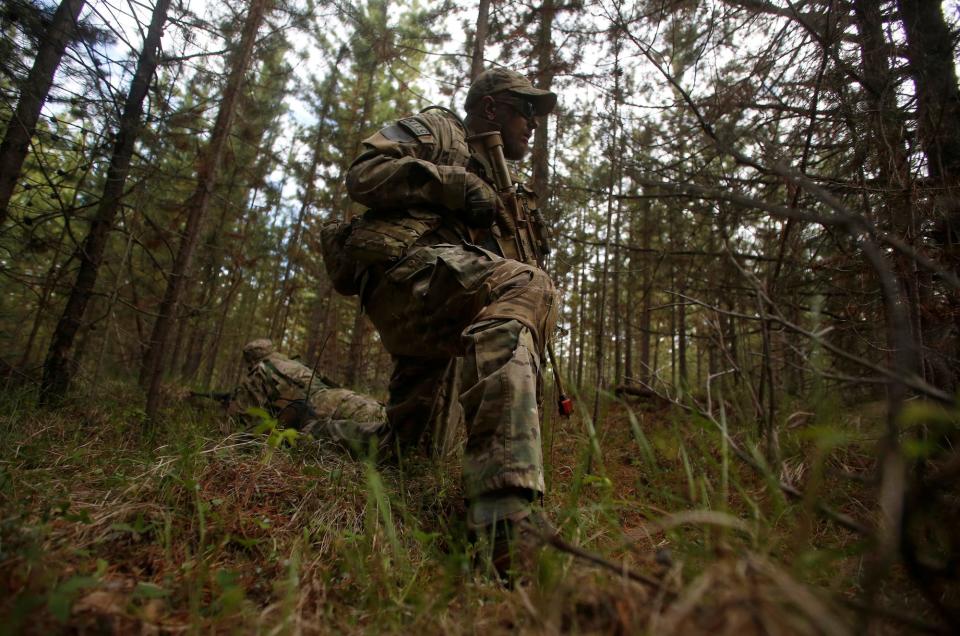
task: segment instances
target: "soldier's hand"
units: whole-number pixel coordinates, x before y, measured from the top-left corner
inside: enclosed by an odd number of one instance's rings
[[[495,190],[478,176],[472,173],[465,173],[465,219],[468,225],[479,228],[489,228],[493,223],[499,202],[499,198]]]

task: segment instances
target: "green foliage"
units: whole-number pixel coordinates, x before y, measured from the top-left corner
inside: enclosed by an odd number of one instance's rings
[[[340,631],[461,630],[493,612],[513,611],[532,603],[538,615],[556,620],[594,594],[622,597],[624,581],[604,575],[562,553],[547,550],[537,564],[536,587],[523,594],[503,590],[474,567],[479,548],[467,541],[455,464],[437,465],[414,456],[399,465],[365,462],[310,444],[273,444],[280,427],[263,411],[256,436],[218,438],[216,422],[180,410],[149,440],[127,425],[126,403],[103,400],[56,414],[22,406],[0,420],[8,434],[0,447],[3,509],[19,511],[20,524],[0,524],[5,566],[33,574],[10,577],[14,592],[0,606],[5,624],[76,625],[92,612],[107,620],[120,620],[110,607],[120,607],[127,617],[159,617],[196,630],[292,629],[318,619]],[[802,578],[835,590],[849,584],[867,545],[826,527],[814,535],[797,535],[809,522],[809,502],[781,501],[771,483],[725,456],[723,438],[711,423],[682,414],[639,412],[614,403],[591,429],[584,420],[558,420],[554,433],[556,458],[545,508],[567,539],[655,576],[660,570],[648,559],[659,550],[674,562],[676,580],[691,582],[740,554],[767,555],[789,565]],[[817,428],[798,434],[796,450],[821,467],[816,496],[832,501],[841,496],[828,469],[828,458],[864,445],[869,436],[841,436]],[[124,590],[114,606],[104,600],[114,588]],[[578,624],[587,616],[576,612],[567,619]],[[31,434],[38,427],[48,431],[42,439]],[[98,421],[91,440],[87,422]],[[147,558],[150,570],[135,569]]]
[[[31,389],[76,268],[77,250],[103,189],[105,160],[134,55],[90,29],[61,71],[31,146],[0,241],[0,337],[4,391],[0,414],[0,565],[5,569],[4,630],[84,628],[82,610],[93,593],[122,589],[122,615],[151,625],[173,617],[195,631],[297,631],[305,620],[322,620],[328,631],[457,631],[459,625],[517,630],[628,631],[615,621],[596,627],[585,617],[628,602],[566,603],[565,579],[576,575],[572,559],[552,553],[539,563],[540,594],[520,599],[477,577],[461,520],[456,468],[352,463],[327,456],[261,411],[255,437],[220,441],[215,422],[181,410],[175,386],[231,387],[243,373],[238,350],[248,338],[269,335],[337,379],[350,376],[382,395],[389,372],[388,356],[358,317],[356,302],[332,294],[315,244],[319,223],[361,212],[348,198],[343,177],[364,138],[382,125],[441,96],[458,110],[465,92],[464,58],[449,52],[448,18],[473,28],[472,13],[443,2],[364,2],[275,7],[261,33],[170,350],[168,426],[144,435],[140,393],[131,383],[172,263],[244,9],[216,4],[203,17],[176,6],[118,220],[73,355],[81,381],[62,412],[37,411]],[[887,299],[862,252],[868,234],[832,222],[846,213],[934,260],[949,254],[938,237],[943,187],[925,169],[931,165],[904,56],[911,50],[894,5],[877,19],[887,69],[871,65],[860,15],[808,3],[804,20],[755,7],[686,1],[619,3],[613,16],[574,3],[499,3],[493,11],[487,58],[555,82],[560,110],[539,128],[548,132],[549,187],[540,202],[555,236],[549,270],[560,291],[558,349],[581,412],[545,428],[549,509],[567,537],[654,572],[649,555],[670,548],[674,581],[703,585],[763,570],[758,562],[721,572],[730,555],[759,554],[788,567],[804,580],[847,595],[863,583],[856,570],[874,546],[822,521],[823,504],[868,521],[876,514],[872,480],[879,439],[887,439],[885,384],[874,368],[889,363],[887,308],[900,301],[913,318],[927,382],[953,386],[936,371],[955,362],[952,290],[902,252],[886,251],[904,298]],[[957,442],[958,410],[910,398],[895,422],[911,488],[937,477]],[[36,6],[17,0],[0,10],[1,129],[44,24]],[[922,545],[920,564],[952,562],[950,490],[926,498],[911,492],[904,542]],[[659,396],[612,402],[606,391],[619,384],[649,388]],[[870,77],[900,99],[879,104]],[[666,413],[663,395],[691,409]],[[799,501],[784,496],[781,481],[803,492]],[[733,443],[760,469],[744,469]],[[601,407],[595,421],[587,411],[596,393]],[[804,212],[788,222],[784,207]]]

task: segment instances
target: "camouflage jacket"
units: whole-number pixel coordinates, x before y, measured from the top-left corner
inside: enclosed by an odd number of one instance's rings
[[[348,192],[353,200],[384,216],[403,217],[405,222],[393,222],[393,227],[377,226],[375,231],[396,235],[405,234],[406,245],[401,244],[390,256],[394,258],[420,239],[419,244],[474,242],[499,253],[499,249],[485,230],[469,230],[459,215],[465,208],[465,173],[472,172],[487,180],[483,164],[472,156],[466,140],[468,132],[451,113],[435,109],[402,119],[383,128],[363,142],[363,151],[352,163],[346,178]],[[363,235],[365,223],[358,223],[354,233]],[[420,220],[411,227],[410,218]]]

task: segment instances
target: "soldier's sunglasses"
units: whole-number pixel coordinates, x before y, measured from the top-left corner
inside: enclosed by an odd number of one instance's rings
[[[533,120],[537,115],[535,105],[530,101],[525,99],[500,97],[495,100],[498,103],[500,103],[510,107],[527,120]]]

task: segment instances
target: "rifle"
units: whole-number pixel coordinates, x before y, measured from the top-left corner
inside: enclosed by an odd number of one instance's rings
[[[551,251],[546,237],[544,220],[539,210],[531,211],[521,204],[504,155],[502,136],[498,130],[469,136],[466,140],[474,152],[486,160],[494,183],[505,209],[499,210],[496,218],[497,240],[505,256],[544,269],[543,257]],[[567,417],[573,412],[573,401],[566,395],[560,375],[552,342],[547,340],[546,347],[558,393],[557,405],[560,415]]]
[[[199,397],[212,399],[218,401],[223,407],[227,406],[233,397],[233,392],[203,392],[191,391],[190,393],[191,397]]]

